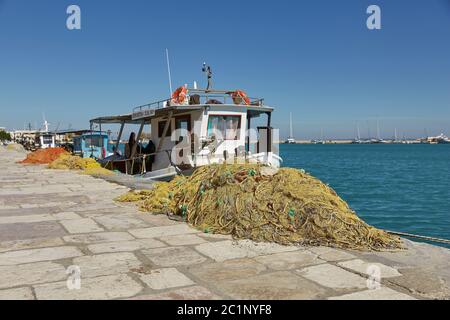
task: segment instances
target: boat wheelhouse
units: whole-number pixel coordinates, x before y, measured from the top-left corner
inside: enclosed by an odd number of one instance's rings
[[[113,155],[112,146],[109,142],[109,135],[104,132],[97,132],[89,131],[91,132],[86,132],[73,138],[73,153],[82,157],[82,158],[86,158],[103,159],[109,156]]]
[[[273,145],[274,138],[278,141],[271,126],[272,107],[265,105],[263,99],[249,98],[241,91],[189,89],[181,87],[174,94],[172,98],[137,107],[129,114],[96,118],[91,120],[91,126],[98,125],[101,131],[102,125],[113,124],[120,124],[120,130],[116,141],[115,154],[101,161],[106,168],[120,171],[127,174],[137,174],[154,179],[169,179],[177,174],[189,174],[197,167],[226,161],[227,163],[240,162],[260,163],[279,168],[281,161],[277,147]],[[138,132],[125,147],[125,152],[120,153],[119,148],[126,124],[138,125]],[[261,116],[265,118],[264,125],[251,128],[253,121]],[[146,143],[140,142],[144,133],[150,140]],[[145,130],[146,125],[150,125],[150,133]],[[183,100],[178,96],[184,93]]]
[[[39,132],[36,134],[35,143],[35,147],[38,149],[56,148],[56,136],[54,133],[48,132]]]

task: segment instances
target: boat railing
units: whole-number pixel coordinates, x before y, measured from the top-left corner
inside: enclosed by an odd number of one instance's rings
[[[172,106],[196,106],[212,104],[219,104],[243,106],[264,106],[264,99],[260,98],[255,98],[249,97],[249,105],[245,104],[243,100],[239,103],[236,103],[238,99],[232,97],[231,95],[232,91],[228,92],[225,91],[221,92],[217,91],[209,93],[203,93],[199,94],[193,89],[188,95],[185,103],[181,104],[173,103],[172,99],[167,99],[139,106],[133,109],[133,119],[154,116],[157,110]]]

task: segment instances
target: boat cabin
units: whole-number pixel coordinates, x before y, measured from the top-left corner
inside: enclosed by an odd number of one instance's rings
[[[56,148],[56,136],[54,133],[46,132],[40,132],[36,135],[35,142],[35,147],[38,149]]]
[[[273,131],[271,127],[271,116],[273,108],[265,105],[263,99],[249,98],[241,91],[228,91],[189,89],[182,87],[180,93],[175,92],[171,99],[164,100],[134,108],[131,114],[96,118],[91,120],[91,126],[96,124],[100,126],[108,124],[120,124],[120,129],[114,150],[118,151],[125,125],[130,124],[138,125],[139,129],[136,135],[126,147],[124,154],[116,154],[101,161],[106,168],[121,171],[128,174],[140,174],[151,179],[163,179],[170,178],[179,173],[188,173],[200,166],[216,163],[241,161],[246,162],[259,162],[276,167],[280,166],[281,160],[272,146],[273,136]],[[264,115],[266,120],[265,125],[251,130],[252,120]],[[144,132],[149,139],[148,143],[139,143]],[[149,131],[145,130],[146,126],[150,127]]]
[[[101,132],[89,132],[80,135],[73,138],[73,153],[84,158],[105,159],[113,154],[113,146],[109,142],[109,138],[108,134]]]

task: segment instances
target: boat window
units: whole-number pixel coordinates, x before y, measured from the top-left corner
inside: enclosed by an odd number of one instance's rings
[[[90,136],[85,138],[85,144],[87,148],[94,147],[98,147],[102,146],[102,137],[100,136]]]
[[[238,140],[238,134],[241,124],[241,116],[236,116],[214,115],[210,115],[208,122],[208,137],[216,136],[216,138],[227,140]]]
[[[43,144],[52,144],[53,142],[52,136],[43,136]]]
[[[183,129],[183,132],[178,131],[177,133],[176,131],[177,136],[175,137],[176,141],[180,142],[182,139],[182,135],[185,134],[186,131],[189,132],[191,131],[191,123],[190,116],[189,115],[185,116],[175,117],[175,128],[176,130]]]
[[[159,122],[158,123],[158,136],[160,139],[163,135],[165,125],[167,121],[161,121]],[[172,132],[171,127],[172,127],[171,123],[168,130],[167,129],[166,137],[170,137]]]

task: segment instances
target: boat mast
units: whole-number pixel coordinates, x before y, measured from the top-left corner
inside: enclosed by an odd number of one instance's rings
[[[361,138],[360,137],[360,133],[359,122],[357,122],[357,139],[359,142]]]
[[[377,140],[381,140],[380,137],[380,133],[379,120],[377,120]]]
[[[294,138],[293,135],[293,131],[292,116],[292,111],[290,114],[290,134],[289,139],[293,139]]]

